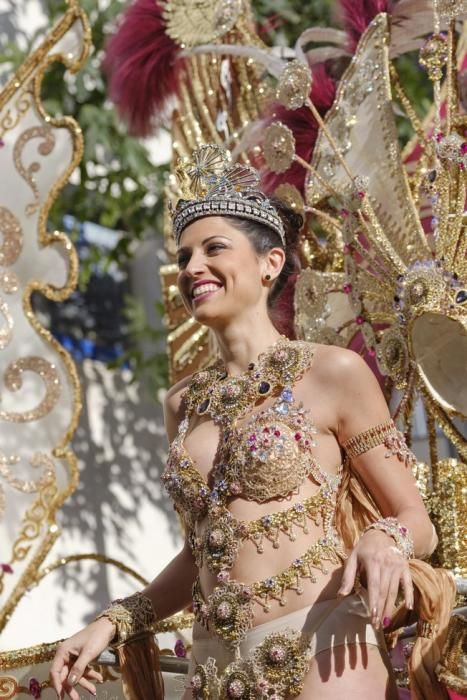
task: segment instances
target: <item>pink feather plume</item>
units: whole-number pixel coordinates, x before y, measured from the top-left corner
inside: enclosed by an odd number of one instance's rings
[[[349,48],[353,53],[362,35],[376,15],[382,12],[386,12],[390,13],[395,3],[395,0],[340,0],[340,6],[344,28],[348,35],[349,39]]]
[[[135,0],[126,11],[121,24],[108,43],[103,68],[109,79],[109,96],[116,105],[121,116],[128,124],[131,133],[138,136],[147,136],[165,120],[173,99],[177,94],[184,61],[180,57],[180,48],[166,33],[161,4],[156,0]]]

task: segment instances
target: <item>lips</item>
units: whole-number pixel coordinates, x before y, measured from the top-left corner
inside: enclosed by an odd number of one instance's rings
[[[223,285],[217,282],[211,281],[201,281],[194,284],[192,290],[191,294],[191,298],[195,301],[210,294],[217,292]]]

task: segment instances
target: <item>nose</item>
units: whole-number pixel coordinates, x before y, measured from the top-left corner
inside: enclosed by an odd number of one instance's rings
[[[206,262],[204,254],[202,250],[193,250],[188,261],[185,266],[184,271],[188,276],[193,278],[204,272],[206,268]]]

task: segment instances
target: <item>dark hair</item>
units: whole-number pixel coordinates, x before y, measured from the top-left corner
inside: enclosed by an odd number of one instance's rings
[[[265,224],[249,219],[237,217],[226,217],[233,227],[247,235],[257,255],[264,255],[274,247],[282,248],[286,255],[283,267],[279,275],[272,285],[268,298],[268,308],[273,322],[279,330],[283,331],[285,318],[281,319],[276,312],[276,304],[290,281],[300,271],[300,262],[298,254],[298,246],[300,231],[303,225],[303,218],[281,200],[274,198],[269,198],[272,204],[279,214],[284,225],[285,235],[285,247],[278,233]]]
[[[282,200],[271,197],[270,201],[281,217],[285,232],[285,245],[283,244],[279,234],[267,225],[250,219],[244,219],[234,216],[226,217],[232,226],[248,236],[255,252],[259,255],[264,255],[272,248],[282,248],[285,252],[285,261],[281,271],[271,288],[268,298],[268,310],[272,322],[279,332],[293,339],[295,335],[293,319],[294,315],[294,296],[296,276],[300,270],[300,259],[298,255],[298,242],[303,222],[303,217],[288,206]]]

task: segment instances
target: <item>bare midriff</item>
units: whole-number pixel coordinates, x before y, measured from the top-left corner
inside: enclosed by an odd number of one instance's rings
[[[230,378],[217,367],[197,374],[187,390],[185,417],[172,444],[163,480],[186,525],[189,541],[200,572],[193,589],[193,606],[196,617],[209,634],[215,634],[225,644],[238,647],[248,629],[321,601],[335,599],[340,583],[344,550],[334,527],[337,491],[342,473],[340,448],[331,427],[332,422],[326,402],[319,400],[319,392],[310,391],[310,376],[304,379],[311,366],[313,351],[307,343],[282,341],[258,359],[258,364],[239,377]],[[196,637],[203,635],[197,624]]]

